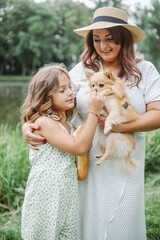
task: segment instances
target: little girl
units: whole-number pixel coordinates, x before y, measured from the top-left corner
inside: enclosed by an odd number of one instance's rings
[[[58,64],[51,64],[40,68],[33,78],[29,86],[28,94],[22,106],[22,122],[31,121],[41,126],[40,130],[35,130],[36,135],[42,135],[47,140],[46,144],[40,145],[38,150],[30,149],[29,158],[32,167],[28,178],[22,211],[21,228],[23,240],[78,240],[80,235],[79,232],[79,207],[78,194],[77,171],[75,164],[75,155],[82,155],[89,151],[92,141],[98,120],[98,116],[104,105],[104,97],[97,93],[90,93],[89,101],[90,111],[87,120],[83,129],[79,136],[73,136],[73,131],[67,119],[70,117],[75,104],[75,98],[71,86],[71,82],[68,73],[62,65]]]

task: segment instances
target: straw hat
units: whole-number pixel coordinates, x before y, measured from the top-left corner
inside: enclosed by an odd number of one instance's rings
[[[93,22],[92,24],[82,28],[76,29],[75,28],[74,32],[83,37],[86,37],[89,31],[91,30],[98,29],[109,28],[117,26],[122,26],[127,29],[129,30],[132,35],[133,41],[135,43],[141,41],[144,37],[144,31],[135,25],[128,24],[128,17],[125,11],[122,10],[117,8],[111,7],[103,7],[96,10],[93,16]]]

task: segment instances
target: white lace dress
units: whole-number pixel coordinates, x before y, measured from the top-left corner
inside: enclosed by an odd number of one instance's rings
[[[139,166],[134,174],[130,176],[124,173],[117,173],[113,166],[113,159],[109,159],[105,161],[98,167],[95,163],[96,159],[95,156],[99,150],[97,139],[99,131],[99,126],[97,126],[92,148],[89,157],[89,173],[87,179],[83,181],[79,181],[80,214],[81,228],[81,240],[146,240],[146,234],[144,200],[144,170],[145,148],[145,133],[142,132],[136,133],[136,148],[134,157],[138,162]],[[149,62],[142,60],[138,66],[142,73],[142,79],[139,85],[139,88],[135,87],[131,88],[125,88],[128,94],[131,102],[140,113],[144,113],[146,110],[146,104],[155,101],[160,100],[160,78],[159,74],[153,65]],[[84,72],[88,70],[82,66],[82,63],[78,63],[70,72],[71,78],[75,85],[78,113],[72,122],[77,127],[85,122],[88,112],[87,80]]]

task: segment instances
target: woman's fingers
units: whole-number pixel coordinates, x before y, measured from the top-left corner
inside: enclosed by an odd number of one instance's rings
[[[38,150],[39,149],[39,145],[35,145],[32,141],[30,144],[28,144],[31,149]]]

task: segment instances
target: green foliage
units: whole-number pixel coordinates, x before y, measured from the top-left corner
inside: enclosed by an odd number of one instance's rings
[[[15,83],[19,82],[20,83],[24,82],[25,83],[29,82],[31,78],[28,76],[0,76],[0,82],[4,82],[5,83],[10,82]]]
[[[29,170],[30,166],[28,161],[28,147],[23,137],[21,131],[21,127],[19,123],[14,131],[11,127],[0,125],[0,163],[1,161],[0,168],[0,202],[2,209],[12,211],[10,210],[15,209],[20,206],[21,206],[21,202],[23,198],[25,185]],[[146,172],[156,172],[160,171],[160,164],[159,166],[160,158],[160,130],[156,130],[147,133],[146,138]]]
[[[37,4],[32,0],[28,0],[24,1],[17,1],[10,3],[9,7],[3,8],[0,10],[5,10],[0,20],[1,24],[0,37],[0,74],[9,73],[27,75],[39,67],[46,63],[53,62],[62,62],[69,68],[76,62],[78,61],[79,56],[83,49],[84,39],[77,36],[73,31],[74,29],[87,24],[91,18],[91,10],[87,8],[85,4],[74,2],[71,0],[49,1]],[[6,5],[10,1],[7,0]]]
[[[160,72],[160,63],[159,59],[160,53],[160,43],[159,45],[160,37],[160,16],[159,12],[160,8],[160,1],[158,0],[152,0],[150,5],[143,10],[141,9],[137,6],[136,10],[135,11],[135,18],[139,25],[145,32],[145,39],[139,45],[139,49],[141,53],[143,53],[146,59],[151,61],[157,68]]]
[[[1,26],[0,31],[0,74],[28,75],[36,69],[46,63],[53,62],[63,62],[69,70],[79,61],[79,57],[84,48],[84,39],[74,33],[73,30],[80,27],[85,26],[91,23],[94,10],[98,8],[98,7],[109,6],[119,7],[127,10],[127,11],[130,16],[133,14],[133,10],[126,5],[122,4],[122,0],[116,0],[112,1],[108,0],[93,0],[94,9],[87,7],[84,3],[71,0],[61,0],[57,1],[53,0],[48,0],[44,3],[36,3],[32,0],[19,1],[15,0],[1,0],[0,7],[0,22]],[[144,29],[146,33],[146,39],[139,44],[138,45],[138,50],[145,55],[145,58],[153,62],[158,69],[160,69],[159,57],[160,53],[160,47],[159,42],[160,30],[159,26],[160,18],[159,12],[160,6],[159,0],[153,0],[150,8],[140,9],[141,5],[137,3],[137,7],[134,11],[135,21],[136,24]]]
[[[20,230],[20,209],[19,207],[18,211],[6,212],[2,214],[1,213],[0,222],[0,239],[3,240],[22,240]]]
[[[95,6],[96,9],[102,7],[110,6],[115,7],[120,7],[121,9],[122,4],[122,0],[112,0],[114,1],[106,0],[93,0],[91,1],[95,4],[96,8]]]
[[[28,148],[26,143],[22,135],[21,130],[21,126],[18,124],[15,130],[10,129],[8,126],[1,126],[0,129],[0,196],[0,239],[5,240],[21,240],[20,231],[20,216],[22,203],[24,195],[24,191],[27,177],[29,172],[28,152]],[[158,240],[160,235],[160,227],[159,229],[160,217],[159,209],[160,203],[160,176],[152,173],[146,173],[145,182],[146,221],[147,225],[147,236],[149,240],[157,239]],[[159,129],[155,131],[149,132],[148,131],[146,141],[146,161],[147,171],[155,171],[154,167],[148,167],[151,165],[159,165],[159,155],[160,151],[157,150],[157,146],[159,146],[160,138],[160,134]],[[152,158],[152,163],[149,162],[150,158]],[[154,160],[156,164],[152,164]],[[150,152],[151,148],[153,150]]]
[[[0,129],[0,163],[1,161],[0,168],[0,206],[2,210],[6,210],[10,211],[17,208],[21,205],[24,194],[24,188],[26,183],[26,179],[28,174],[29,168],[29,164],[27,160],[28,158],[27,144],[25,142],[22,135],[20,125],[17,125],[17,127],[15,130],[11,130],[9,127],[5,126],[1,126]]]
[[[151,131],[147,133],[146,142],[146,153],[145,166],[145,170],[148,172],[160,172],[160,130],[154,130],[156,131]]]
[[[147,239],[150,240],[159,240],[160,232],[160,213],[159,209],[160,203],[160,177],[159,175],[151,174],[146,174],[145,183],[145,207],[146,217],[147,235]]]

